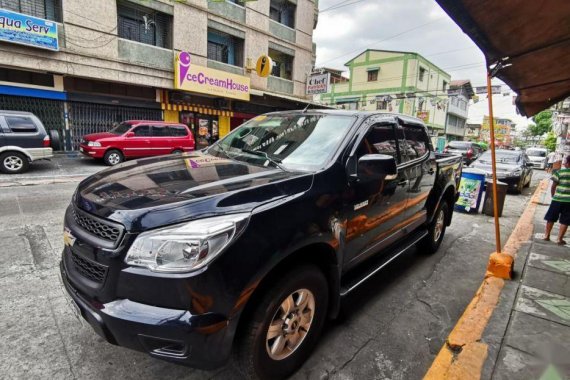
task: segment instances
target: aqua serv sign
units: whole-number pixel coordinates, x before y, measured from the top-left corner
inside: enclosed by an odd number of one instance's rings
[[[0,9],[0,41],[8,42],[56,51],[59,51],[57,24],[54,22],[2,9]]]

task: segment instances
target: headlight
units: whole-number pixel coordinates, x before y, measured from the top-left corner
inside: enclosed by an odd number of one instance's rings
[[[157,230],[145,232],[138,236],[128,252],[125,261],[128,265],[144,267],[157,272],[183,273],[199,269],[205,266],[217,256],[242,232],[246,225],[250,215],[249,213],[242,213],[197,220]]]
[[[509,176],[513,177],[520,176],[522,174],[522,170],[521,169],[517,169],[513,171],[508,174]]]
[[[101,143],[99,142],[93,141],[89,141],[87,145],[93,147],[101,147]]]

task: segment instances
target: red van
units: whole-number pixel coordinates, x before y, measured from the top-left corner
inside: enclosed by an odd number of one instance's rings
[[[129,158],[136,158],[192,151],[195,149],[195,140],[189,128],[184,124],[155,121],[135,120],[127,120],[108,132],[85,135],[80,144],[80,151],[87,156],[99,159],[103,159],[106,164],[112,166],[120,163]]]

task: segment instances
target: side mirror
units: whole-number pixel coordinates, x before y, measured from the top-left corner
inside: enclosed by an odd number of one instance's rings
[[[397,175],[397,166],[395,158],[391,156],[382,154],[365,154],[358,160],[357,171],[357,176],[359,180],[375,180],[391,176]]]
[[[136,136],[135,135],[135,133],[130,131],[126,133],[125,136],[126,137],[128,138]]]

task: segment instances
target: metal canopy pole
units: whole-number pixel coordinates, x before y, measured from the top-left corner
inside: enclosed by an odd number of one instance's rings
[[[490,133],[490,141],[492,160],[492,184],[493,206],[495,229],[496,251],[497,253],[501,253],[501,243],[499,219],[498,209],[497,186],[496,165],[495,142],[494,117],[493,112],[492,92],[491,81],[491,72],[487,69],[487,89],[489,113]]]

